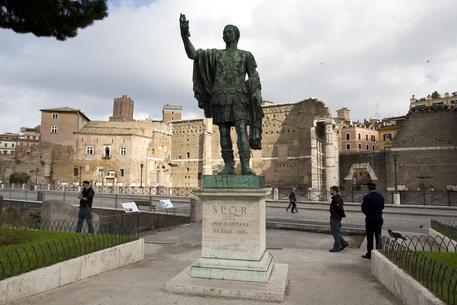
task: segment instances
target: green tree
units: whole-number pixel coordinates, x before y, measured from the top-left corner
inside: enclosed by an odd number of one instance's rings
[[[431,94],[431,98],[433,99],[437,99],[441,98],[440,94],[436,91],[435,91]]]
[[[54,37],[59,40],[64,40],[67,38],[76,37],[78,28],[84,28],[92,24],[94,20],[100,20],[104,18],[108,15],[107,10],[106,0],[33,0],[29,1],[23,0],[0,0],[0,28],[11,29],[18,33],[32,33],[39,37],[43,36]]]
[[[30,178],[30,177],[27,173],[21,172],[17,173],[14,173],[10,175],[9,179],[10,183],[21,183],[19,184],[26,183]]]

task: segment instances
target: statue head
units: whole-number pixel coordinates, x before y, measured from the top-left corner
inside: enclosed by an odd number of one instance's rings
[[[240,37],[240,32],[238,28],[234,25],[226,25],[224,28],[223,34],[223,38],[226,43],[233,42],[238,42],[238,41]]]

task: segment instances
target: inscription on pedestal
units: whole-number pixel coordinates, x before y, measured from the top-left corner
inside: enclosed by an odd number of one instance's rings
[[[265,221],[262,217],[264,208],[262,209],[259,201],[256,202],[227,200],[226,202],[215,201],[205,202],[203,209],[203,220],[202,224],[203,228],[202,234],[203,252],[203,257],[241,259],[258,259],[263,253],[265,249],[264,234]]]

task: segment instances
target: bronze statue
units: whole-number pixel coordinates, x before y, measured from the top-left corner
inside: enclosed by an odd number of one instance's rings
[[[196,50],[189,39],[189,22],[182,13],[180,19],[181,34],[187,56],[194,61],[193,74],[193,89],[199,108],[204,109],[205,117],[213,117],[213,123],[219,126],[220,134],[220,140],[222,157],[224,161],[224,168],[217,174],[222,175],[234,175],[234,160],[230,130],[233,125],[237,133],[237,142],[241,163],[241,169],[242,175],[256,175],[249,166],[250,154],[250,149],[261,149],[262,119],[264,115],[261,106],[261,84],[256,68],[257,67],[254,57],[250,52],[238,49],[237,46],[240,35],[239,29],[233,25],[226,25],[223,32],[223,38],[226,44],[226,48],[222,50],[214,49]],[[249,125],[249,138],[247,130]]]

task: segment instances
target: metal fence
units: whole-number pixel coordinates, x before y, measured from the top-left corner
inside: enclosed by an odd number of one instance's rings
[[[64,202],[69,200],[73,203],[77,203],[77,194],[80,190],[80,187],[76,185],[54,185],[2,184],[0,187],[0,195],[13,199],[36,200],[41,200],[37,195],[39,191]],[[191,198],[193,190],[197,188],[183,187],[159,187],[119,186],[92,186],[99,199],[101,194],[106,195],[108,199],[112,196],[151,196],[174,197]],[[454,206],[457,206],[457,191],[400,191],[400,202],[404,205]],[[296,191],[296,196],[299,201],[330,201],[329,195],[326,190],[311,191],[306,188],[298,187]],[[345,202],[362,202],[364,196],[369,191],[353,190],[342,190],[340,193]],[[271,186],[273,191],[266,197],[273,200],[276,187],[278,191],[278,199],[287,201],[292,187],[277,187]],[[386,204],[393,204],[393,200],[394,192],[388,191],[378,190],[384,197]],[[15,192],[21,194],[21,198],[15,197]]]
[[[398,266],[413,277],[428,289],[448,304],[457,305],[457,268],[451,266],[433,257],[432,252],[451,252],[455,251],[455,244],[450,243],[439,237],[433,238],[424,235],[420,236],[405,236],[406,240],[396,240],[382,236],[382,253]]]
[[[188,187],[174,187],[152,186],[122,186],[100,185],[94,185],[92,187],[96,193],[119,194],[148,195],[173,196],[191,196],[194,188]],[[38,191],[59,191],[78,192],[81,190],[81,186],[73,184],[28,184],[17,184],[5,183],[0,186],[3,189]]]
[[[93,207],[106,207],[118,209],[122,209],[122,203],[129,202],[135,202],[141,211],[149,211],[163,213],[173,213],[189,215],[190,211],[190,197],[183,196],[177,197],[172,197],[165,195],[117,194],[103,193],[96,193],[93,202]],[[69,204],[79,204],[80,199],[78,197],[79,192],[75,191],[41,191],[17,189],[0,189],[0,195],[7,199],[39,201],[55,202]],[[170,199],[171,197],[175,208],[171,210],[164,209],[160,204],[160,199]]]
[[[400,198],[401,204],[420,205],[426,205],[449,206],[457,206],[457,192],[453,191],[442,192],[434,191],[400,191]]]
[[[139,234],[138,218],[133,215],[119,215],[107,217],[101,217],[98,222],[94,223],[95,233],[91,234],[87,233],[87,225],[83,227],[82,233],[75,233],[77,221],[71,220],[54,220],[42,221],[38,218],[29,216],[25,218],[2,214],[0,228],[2,235],[0,242],[1,249],[0,254],[0,280],[60,262],[66,260],[137,239]],[[27,243],[23,245],[17,244],[22,238],[26,239],[43,233],[47,236],[40,241]],[[11,245],[9,245],[8,239],[14,239]]]
[[[457,242],[457,220],[431,220],[431,228],[441,233],[447,237]]]

